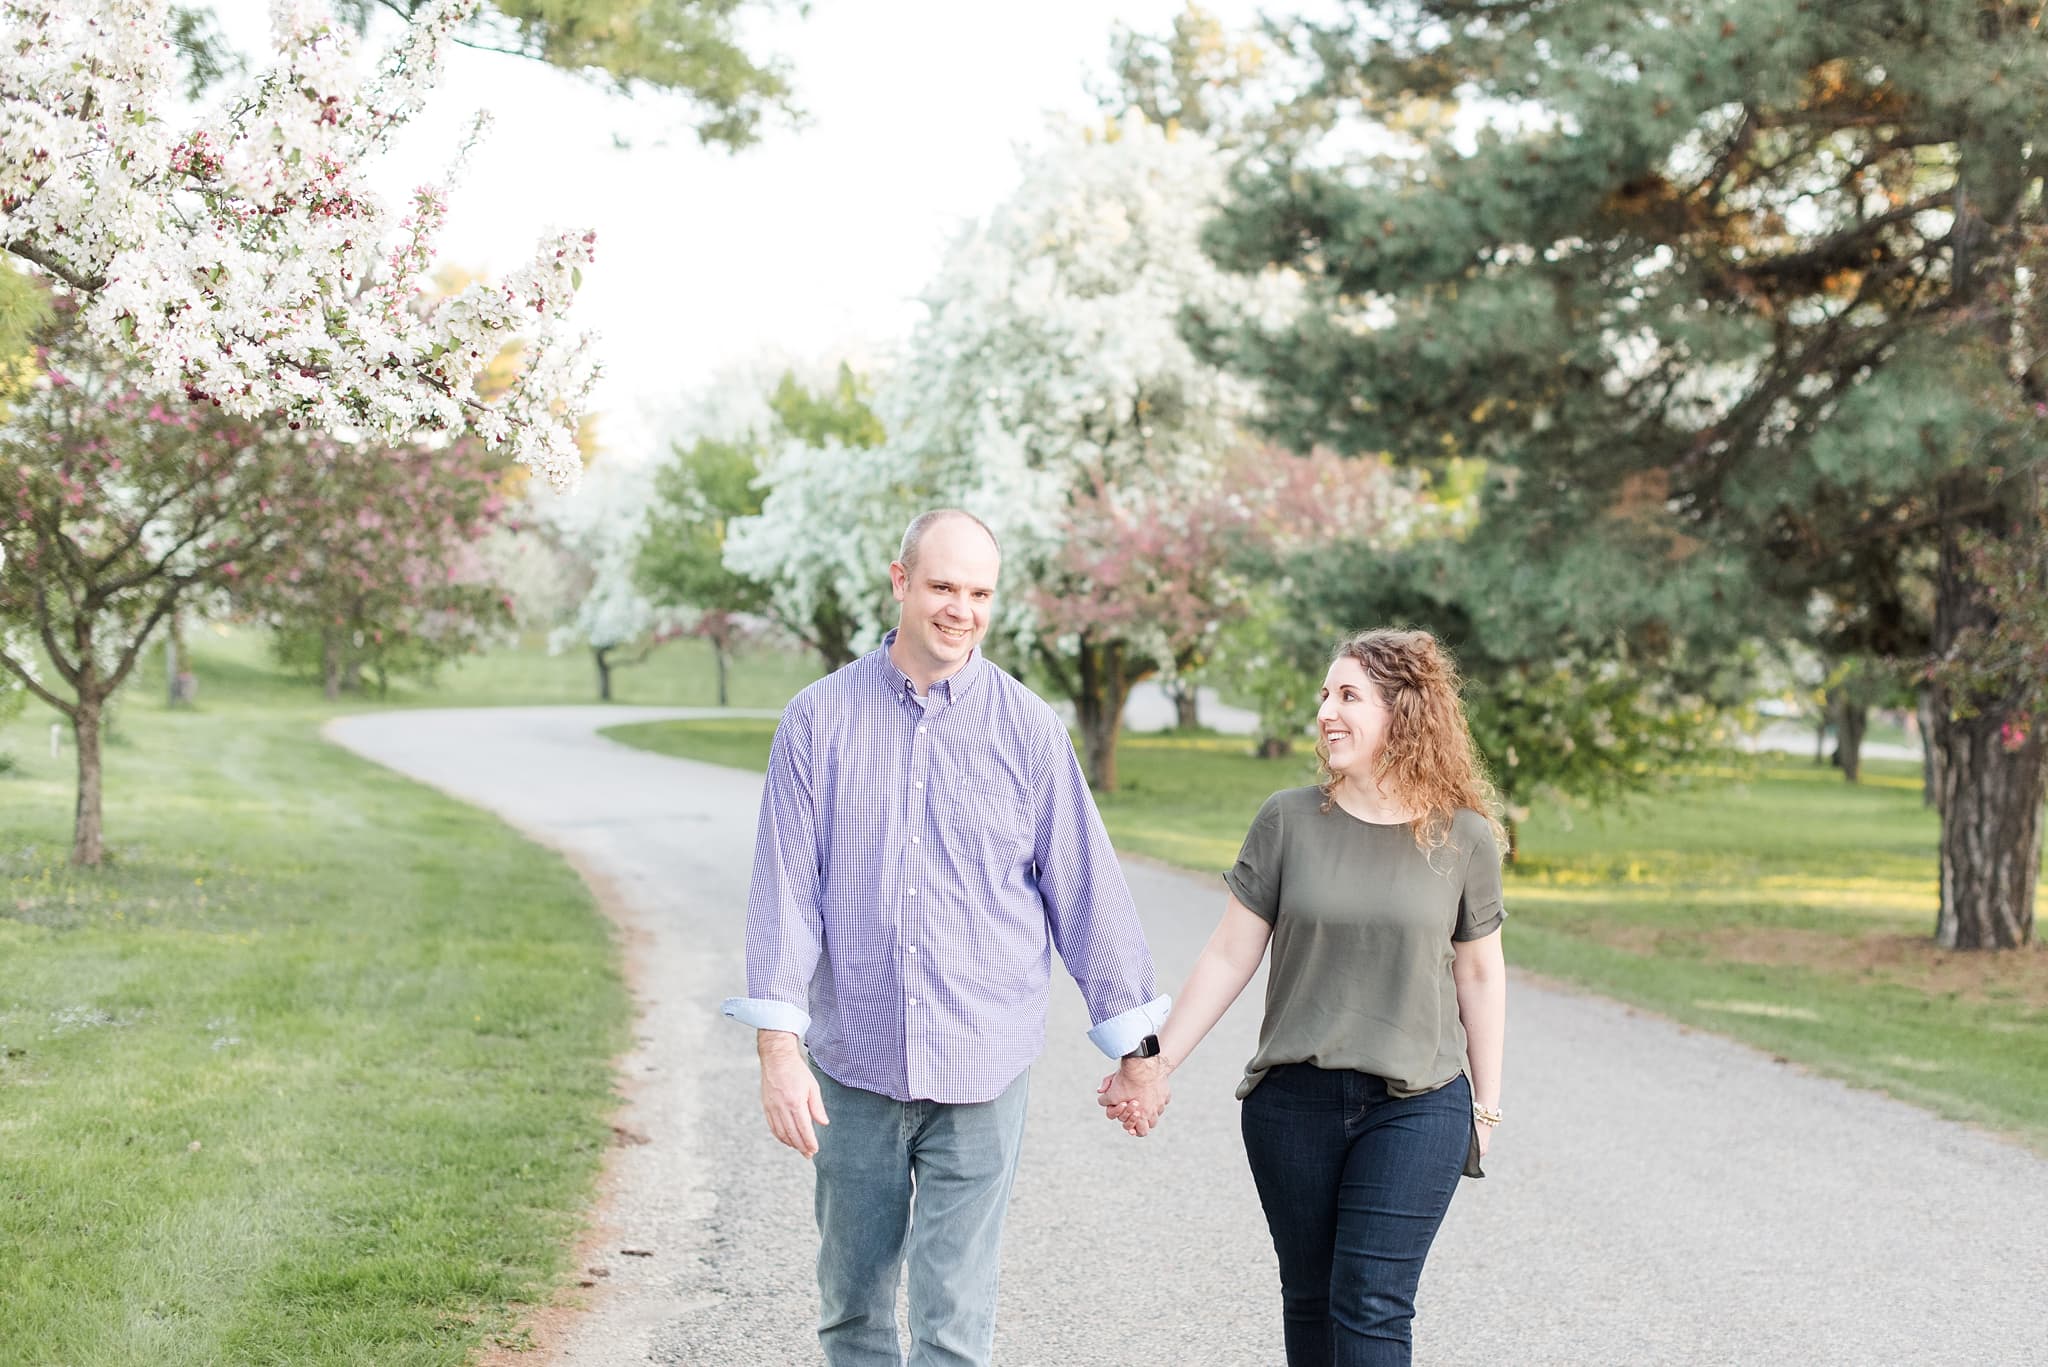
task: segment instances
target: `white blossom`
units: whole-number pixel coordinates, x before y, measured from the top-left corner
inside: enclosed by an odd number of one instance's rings
[[[1298,292],[1289,276],[1244,277],[1221,272],[1200,248],[1199,235],[1225,187],[1226,159],[1199,136],[1170,133],[1134,115],[1100,133],[1058,128],[1047,150],[1026,160],[1018,190],[954,246],[924,298],[929,308],[901,364],[880,384],[875,405],[890,439],[873,451],[814,450],[794,444],[773,456],[762,476],[763,512],[729,527],[726,556],[730,568],[768,582],[799,620],[822,584],[842,586],[842,600],[863,616],[862,644],[872,644],[893,614],[879,577],[908,518],[923,507],[957,503],[985,519],[1003,542],[1005,592],[996,628],[1021,644],[1036,626],[1021,586],[1035,582],[1063,544],[1072,496],[1098,481],[1139,494],[1162,483],[1210,480],[1254,409],[1253,386],[1197,357],[1182,334],[1182,315],[1189,307],[1273,319],[1291,308]]]
[[[0,0],[0,244],[78,298],[88,330],[129,359],[153,390],[203,397],[240,416],[399,438],[473,427],[491,445],[508,442],[519,459],[560,487],[572,484],[581,466],[573,435],[596,377],[586,338],[568,331],[563,316],[595,245],[590,232],[557,232],[542,240],[529,264],[500,281],[428,303],[420,291],[446,205],[447,185],[419,187],[398,215],[374,192],[372,170],[396,130],[420,110],[437,80],[451,31],[475,11],[480,0],[438,0],[422,9],[371,74],[360,71],[349,31],[305,0],[274,0],[272,64],[189,124],[166,117],[176,105],[168,0]],[[474,388],[485,367],[513,339],[524,339],[525,370],[508,392],[486,402]]]
[[[635,566],[646,531],[647,512],[651,497],[651,467],[614,460],[599,461],[588,471],[574,496],[563,496],[538,487],[533,490],[531,510],[535,520],[582,571],[587,580],[570,620],[550,633],[549,648],[555,654],[580,645],[602,650],[675,633],[683,624],[674,612],[652,604],[636,585]]]

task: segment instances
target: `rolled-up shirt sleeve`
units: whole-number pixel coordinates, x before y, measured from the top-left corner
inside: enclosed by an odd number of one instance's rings
[[[1065,729],[1054,723],[1042,734],[1032,795],[1036,811],[1034,857],[1040,894],[1055,949],[1080,989],[1093,1023],[1089,1038],[1108,1058],[1122,1057],[1165,1022],[1171,999],[1154,991],[1154,967],[1132,897]]]
[[[1504,920],[1502,862],[1498,847],[1489,828],[1477,817],[1470,819],[1475,828],[1465,870],[1453,940],[1462,942],[1482,938],[1500,928]]]
[[[807,691],[792,702],[775,731],[762,794],[747,911],[746,940],[747,996],[726,999],[721,1013],[758,1029],[785,1030],[802,1036],[810,1029],[809,988],[822,952],[821,871],[811,789],[811,696]]]

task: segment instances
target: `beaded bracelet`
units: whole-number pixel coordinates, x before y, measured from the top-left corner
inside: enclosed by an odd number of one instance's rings
[[[1473,1111],[1476,1122],[1492,1127],[1500,1124],[1502,1119],[1502,1113],[1499,1109],[1487,1107],[1475,1101],[1473,1105]]]

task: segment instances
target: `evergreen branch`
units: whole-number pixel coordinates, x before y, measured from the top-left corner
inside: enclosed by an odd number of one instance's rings
[[[1738,274],[1749,277],[1766,276],[1785,277],[1806,274],[1829,275],[1867,262],[1870,248],[1866,240],[1869,235],[1895,223],[1911,219],[1918,214],[1944,208],[1951,196],[1945,192],[1928,196],[1831,235],[1803,250],[1780,256],[1739,263],[1732,268]]]

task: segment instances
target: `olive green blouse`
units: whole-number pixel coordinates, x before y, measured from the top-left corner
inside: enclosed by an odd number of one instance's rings
[[[1414,1095],[1444,1086],[1466,1069],[1466,1043],[1452,974],[1453,942],[1482,938],[1500,926],[1503,916],[1500,857],[1487,819],[1471,809],[1456,812],[1447,844],[1428,854],[1418,848],[1409,825],[1365,822],[1332,803],[1326,812],[1321,789],[1310,787],[1276,792],[1261,808],[1225,881],[1239,902],[1275,927],[1260,1043],[1236,1095],[1242,1100],[1274,1066],[1299,1062],[1381,1076],[1393,1095]]]

